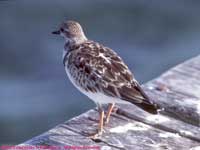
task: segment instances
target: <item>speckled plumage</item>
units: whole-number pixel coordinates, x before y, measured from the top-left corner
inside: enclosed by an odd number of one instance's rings
[[[121,58],[113,50],[98,43],[93,41],[88,40],[85,36],[83,31],[80,25],[78,23],[77,29],[71,29],[77,26],[72,23],[72,28],[69,23],[67,24],[67,25],[61,26],[61,30],[64,31],[62,34],[67,40],[65,47],[63,58],[63,63],[68,76],[73,84],[84,94],[97,103],[132,103],[147,111],[151,113],[157,113],[156,105],[153,104],[148,97],[143,91],[131,72],[127,66]],[[73,30],[77,33],[70,34]],[[67,29],[62,29],[66,27],[67,26]]]

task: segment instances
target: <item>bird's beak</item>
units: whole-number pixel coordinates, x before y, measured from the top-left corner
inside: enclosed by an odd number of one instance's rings
[[[52,34],[60,35],[60,31],[58,29],[57,31],[53,31]]]

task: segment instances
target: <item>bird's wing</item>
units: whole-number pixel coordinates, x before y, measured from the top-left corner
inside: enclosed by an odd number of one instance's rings
[[[89,42],[81,45],[76,52],[76,56],[73,60],[75,65],[79,68],[83,68],[85,75],[84,75],[90,83],[84,86],[91,92],[101,92],[108,96],[115,97],[118,99],[124,100],[137,105],[143,109],[150,112],[155,113],[156,109],[153,104],[149,99],[147,95],[145,94],[140,86],[127,66],[119,56],[111,49],[103,46],[95,42]],[[95,86],[97,89],[93,90]]]
[[[128,101],[133,101],[136,103],[141,103],[146,100],[149,98],[144,94],[144,93],[137,82],[134,78],[133,75],[121,58],[111,49],[103,46],[95,42],[88,42],[81,46],[80,50],[77,52],[76,59],[77,59],[76,64],[80,66],[81,65],[83,65],[85,69],[89,74],[89,78],[95,79],[98,80],[97,85],[99,87],[100,91],[107,95]]]
[[[105,60],[100,61],[100,66],[102,66],[101,79],[104,84],[101,84],[102,91],[107,95],[115,97],[128,101],[134,101],[134,103],[141,103],[147,99],[147,97],[144,93],[135,79],[133,75],[127,66],[119,56],[112,50],[106,47],[102,47],[104,48],[104,53],[99,56],[99,57],[103,58]],[[101,57],[101,55],[105,55],[103,56]]]

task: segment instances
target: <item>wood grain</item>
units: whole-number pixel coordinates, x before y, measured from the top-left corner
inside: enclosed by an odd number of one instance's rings
[[[48,131],[19,145],[53,145],[62,146],[66,145],[77,146],[98,146],[103,150],[113,150],[117,149],[130,150],[132,149],[137,150],[191,150],[200,149],[200,55],[187,61],[171,69],[155,79],[143,85],[143,88],[153,101],[163,108],[158,115],[151,115],[132,105],[117,105],[118,109],[117,112],[111,115],[111,119],[109,124],[105,126],[105,131],[101,138],[94,140],[88,139],[86,132],[94,132],[98,125],[95,119],[98,118],[98,113],[96,109],[89,110],[89,111],[64,123],[59,125]]]

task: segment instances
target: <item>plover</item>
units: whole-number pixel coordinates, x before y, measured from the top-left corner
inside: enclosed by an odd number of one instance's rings
[[[108,123],[113,108],[115,103],[134,104],[146,111],[153,114],[157,114],[157,107],[148,97],[142,89],[127,66],[124,62],[118,55],[115,51],[96,42],[87,39],[80,24],[74,21],[66,21],[62,23],[57,31],[51,32],[54,34],[58,34],[64,37],[66,43],[65,44],[63,54],[63,63],[67,74],[70,80],[77,89],[81,92],[87,96],[97,104],[100,115],[99,126],[97,134],[98,135],[102,134],[104,122],[104,111],[102,108],[102,104],[109,104],[105,122]]]

